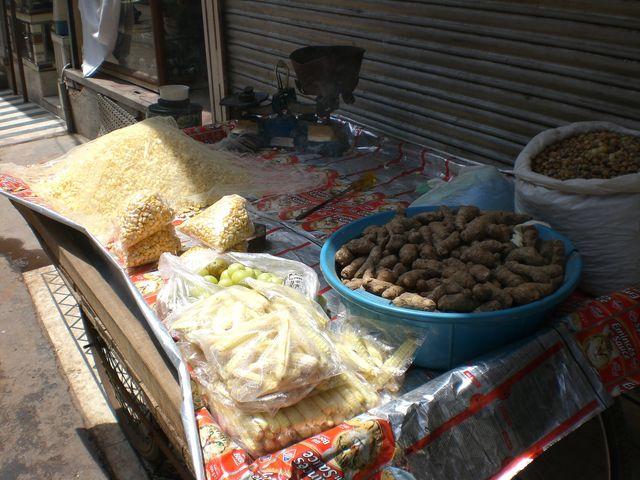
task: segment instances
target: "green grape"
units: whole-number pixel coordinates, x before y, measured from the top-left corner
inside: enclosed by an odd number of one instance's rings
[[[211,275],[205,275],[203,278],[208,281],[214,284],[216,284],[218,283],[218,279],[215,276]]]
[[[198,271],[198,275],[203,276],[209,275],[209,270],[208,272],[207,268],[204,268]]]
[[[219,280],[221,280],[225,279],[230,280],[230,273],[228,269],[226,270],[224,270],[220,275]]]
[[[206,292],[206,290],[199,286],[194,286],[196,285],[189,287],[189,295],[196,298],[200,298],[204,296]]]
[[[218,285],[224,287],[228,287],[233,285],[233,281],[229,278],[221,278],[218,283]]]
[[[233,263],[227,267],[227,271],[228,270],[230,274],[236,271],[245,269],[245,266],[239,263]]]
[[[240,283],[241,282],[246,278],[248,277],[252,277],[252,271],[246,270],[237,270],[231,274],[231,280],[236,284]]]
[[[252,270],[252,276],[257,279],[259,275],[263,274],[264,273],[260,270],[255,268],[253,269]]]
[[[219,258],[209,263],[206,268],[208,274],[214,276],[219,277],[220,275],[229,265],[227,262]]]
[[[272,277],[269,281],[272,283],[280,285],[283,285],[284,282],[282,278],[276,276],[272,276]]]
[[[273,276],[272,274],[267,272],[262,272],[264,273],[260,273],[257,277],[258,280],[265,281],[269,281]]]

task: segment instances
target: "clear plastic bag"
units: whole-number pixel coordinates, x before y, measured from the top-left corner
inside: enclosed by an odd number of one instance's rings
[[[211,291],[212,284],[199,275],[205,269],[212,267],[205,273],[219,274],[220,268],[235,263],[239,263],[247,267],[276,275],[283,280],[284,285],[293,288],[308,299],[315,299],[319,288],[319,281],[315,271],[303,263],[266,254],[246,253],[235,252],[222,254],[205,247],[194,247],[178,258],[172,255],[162,255],[159,264],[159,271],[166,282],[158,296],[156,304],[156,309],[161,319],[165,318],[173,312],[196,301],[202,296]]]
[[[178,312],[184,308],[217,291],[218,287],[204,279],[203,277],[193,272],[184,266],[178,256],[166,253],[160,256],[159,267],[159,271],[165,282],[158,294],[155,306],[156,311],[160,319],[164,321],[169,316]]]
[[[329,321],[318,305],[289,288],[249,278],[246,286],[217,287],[212,284],[213,294],[200,300],[167,319],[168,326],[183,340],[195,344],[203,353],[209,367],[225,389],[217,392],[233,401],[238,408],[248,411],[273,411],[297,402],[311,391],[320,382],[341,373],[344,369],[341,358],[325,329]]]
[[[298,291],[309,299],[315,299],[319,289],[319,282],[316,272],[310,267],[300,262],[274,256],[269,254],[255,253],[229,252],[222,254],[210,249],[205,249],[193,255],[183,255],[185,266],[196,273],[213,261],[220,260],[230,263],[239,263],[248,267],[271,273],[283,279],[284,285],[292,288]]]
[[[339,352],[348,369],[359,375],[369,384],[379,392],[393,395],[400,391],[406,371],[411,365],[417,350],[423,343],[425,336],[425,330],[401,325],[390,325],[371,318],[350,314],[345,311],[339,315],[339,319],[332,323],[332,334]]]
[[[124,265],[129,268],[138,266],[157,261],[163,253],[177,254],[181,247],[181,243],[175,232],[174,228],[171,224],[157,231],[146,238],[134,244],[127,247],[121,247],[116,250],[119,254]]]
[[[294,404],[282,408],[275,412],[246,409],[231,400],[215,372],[210,366],[201,350],[192,343],[182,341],[178,344],[197,382],[197,390],[201,393],[206,404],[218,423],[229,436],[243,445],[250,454],[257,457],[280,449],[337,425],[380,404],[381,398],[374,388],[357,375],[350,372],[345,372],[322,382],[304,395]]]
[[[148,195],[141,193],[133,196],[120,216],[118,220],[117,233],[118,240],[121,248],[128,248],[170,225],[175,213],[158,194],[152,194]]]
[[[55,160],[42,164],[25,166],[4,163],[0,164],[0,171],[24,180],[35,193],[57,212],[85,227],[105,245],[112,240],[114,219],[122,212],[132,194],[139,192],[160,192],[171,208],[180,213],[210,205],[225,195],[239,193],[248,198],[261,198],[267,195],[291,194],[313,190],[325,184],[327,180],[327,173],[318,169],[311,170],[303,165],[280,165],[251,157],[245,158],[235,153],[212,149],[188,136],[178,128],[175,120],[169,117],[153,117],[114,131],[76,147]]]
[[[206,209],[187,220],[178,227],[181,232],[221,252],[230,250],[233,246],[245,241],[254,233],[254,226],[246,209],[246,199],[234,194],[225,196]]]
[[[447,183],[437,178],[428,182],[432,188],[413,202],[410,206],[441,205],[453,206],[468,205],[475,205],[484,210],[495,210],[514,211],[514,189],[513,182],[509,181],[498,169],[492,166],[476,166],[463,168],[459,175]]]
[[[218,423],[228,435],[243,445],[252,456],[256,457],[271,453],[331,428],[378,405],[381,399],[372,387],[353,374],[345,373],[343,382],[336,386],[323,390],[316,390],[295,404],[283,408],[274,413],[246,413],[220,401],[220,396],[205,388],[205,399]]]

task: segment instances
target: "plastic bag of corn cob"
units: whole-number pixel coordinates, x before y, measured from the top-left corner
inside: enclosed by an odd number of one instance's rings
[[[329,320],[318,305],[290,288],[250,278],[245,285],[235,285],[224,288],[212,285],[213,293],[169,317],[166,322],[181,340],[192,343],[199,348],[217,381],[215,392],[241,410],[272,412],[297,402],[322,382],[343,372],[344,365],[326,329]]]
[[[283,284],[296,290],[309,299],[315,299],[319,288],[319,281],[315,271],[303,263],[266,254],[255,254],[232,252],[222,254],[206,247],[193,247],[178,257],[168,254],[160,258],[159,271],[165,280],[165,285],[159,293],[156,304],[156,309],[161,319],[213,292],[211,285],[227,286],[245,283],[245,279],[253,278],[276,284]]]
[[[220,396],[210,391],[205,391],[205,397],[212,413],[224,431],[244,446],[254,458],[271,453],[331,428],[347,420],[376,406],[380,401],[380,397],[373,388],[356,375],[345,372],[343,381],[335,386],[325,390],[316,389],[296,403],[280,409],[276,413],[262,412],[247,413],[229,406],[226,402],[220,401]]]
[[[196,346],[187,342],[178,342],[179,347],[197,382],[198,390],[219,424],[229,436],[241,444],[253,456],[260,456],[285,447],[331,428],[380,404],[383,400],[374,387],[366,382],[362,377],[351,372],[345,372],[321,382],[305,394],[300,396],[300,400],[275,412],[265,412],[263,406],[256,403],[247,409],[247,404],[239,405],[231,400],[228,393],[208,364],[202,351]]]
[[[331,326],[336,345],[344,362],[350,370],[357,373],[380,392],[384,392],[393,395],[399,392],[402,387],[405,373],[411,365],[417,350],[422,344],[426,335],[425,330],[396,324],[391,327],[387,324],[373,319],[343,312]]]

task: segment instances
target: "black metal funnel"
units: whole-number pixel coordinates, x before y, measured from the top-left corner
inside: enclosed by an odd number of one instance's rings
[[[359,47],[347,46],[311,46],[298,49],[290,54],[290,59],[296,75],[296,85],[303,94],[314,95],[326,99],[340,95],[345,103],[353,103],[354,99],[352,93],[358,84],[360,68],[365,50]]]

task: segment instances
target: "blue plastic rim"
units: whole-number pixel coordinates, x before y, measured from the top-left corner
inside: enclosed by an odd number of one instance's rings
[[[387,323],[398,323],[422,329],[426,335],[424,343],[417,353],[414,363],[425,368],[438,369],[450,369],[461,363],[531,334],[543,324],[547,314],[567,298],[578,285],[582,268],[580,256],[573,245],[566,237],[551,229],[540,225],[536,226],[542,239],[560,239],[564,244],[567,258],[563,284],[552,294],[536,302],[495,312],[467,313],[427,312],[397,307],[387,300],[362,290],[353,291],[341,283],[335,268],[335,253],[343,244],[359,236],[366,227],[373,225],[385,225],[396,213],[391,211],[375,214],[355,221],[334,232],[323,245],[320,256],[320,265],[325,279],[339,294],[348,308],[354,313],[369,316]],[[407,208],[406,213],[409,217],[421,212],[437,210],[436,206]]]

